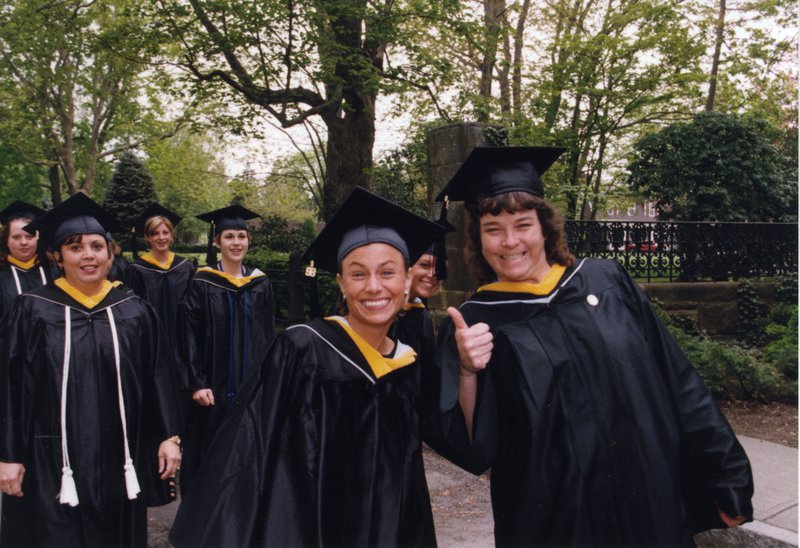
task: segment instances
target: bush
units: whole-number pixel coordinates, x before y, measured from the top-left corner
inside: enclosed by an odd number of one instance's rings
[[[737,291],[737,306],[739,331],[744,342],[749,345],[761,346],[764,341],[764,330],[765,326],[764,317],[764,307],[759,298],[751,282],[747,279],[741,279]]]
[[[763,353],[766,360],[787,377],[796,383],[798,378],[798,308],[795,304],[788,318],[783,322],[769,324],[766,328],[766,335],[772,340],[764,348]]]
[[[311,220],[306,220],[300,227],[293,227],[283,218],[277,215],[263,216],[261,225],[252,231],[253,239],[251,247],[261,249],[265,248],[286,253],[294,251],[304,251],[309,245],[316,235],[314,224]]]
[[[711,392],[719,399],[727,399],[777,401],[797,399],[797,383],[786,377],[783,370],[765,356],[760,350],[753,348],[746,348],[741,345],[713,340],[706,334],[698,330],[697,326],[680,316],[672,316],[664,311],[656,301],[653,305],[655,310],[690,361],[696,368]],[[795,346],[795,362],[797,355]]]
[[[791,399],[796,391],[796,385],[789,382],[775,366],[763,359],[759,351],[742,347],[735,344],[725,343],[712,340],[706,335],[692,336],[675,327],[669,328],[679,345],[698,371],[713,394],[720,399],[728,399],[773,401]]]

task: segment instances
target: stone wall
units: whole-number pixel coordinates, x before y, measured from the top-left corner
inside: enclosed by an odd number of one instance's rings
[[[668,313],[690,317],[699,327],[711,335],[727,336],[738,334],[737,319],[738,315],[737,304],[738,282],[693,282],[691,283],[646,283],[641,285],[650,299],[658,301]],[[773,304],[775,299],[775,282],[753,282],[753,287],[763,304]]]

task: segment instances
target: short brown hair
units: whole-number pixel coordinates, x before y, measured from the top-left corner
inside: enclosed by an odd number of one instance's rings
[[[575,259],[568,249],[564,232],[564,221],[558,210],[545,199],[526,192],[509,192],[495,196],[482,198],[475,202],[466,204],[468,215],[467,227],[469,239],[467,247],[467,260],[475,276],[483,283],[495,280],[496,274],[482,255],[480,232],[480,220],[485,214],[498,215],[503,211],[510,213],[535,210],[545,238],[545,252],[549,261],[568,267],[572,265]]]

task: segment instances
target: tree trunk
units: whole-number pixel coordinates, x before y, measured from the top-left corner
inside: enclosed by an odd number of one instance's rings
[[[480,122],[489,122],[488,102],[492,99],[492,85],[494,78],[494,71],[497,58],[497,53],[501,28],[500,16],[503,12],[505,7],[505,0],[483,0],[484,15],[485,46],[480,67],[481,72],[479,86],[479,93],[485,104],[479,108],[476,116]]]
[[[724,36],[724,30],[726,10],[726,0],[720,0],[719,7],[719,11],[716,26],[715,46],[712,61],[708,95],[705,110],[710,112],[714,110],[714,105],[716,92],[718,75],[721,52],[721,48]]]
[[[48,175],[49,185],[53,208],[54,207],[62,203],[62,196],[60,183],[59,166],[57,165],[51,165],[48,169]]]
[[[361,95],[363,104],[360,108],[347,111],[343,116],[327,116],[325,120],[328,132],[326,163],[326,169],[324,179],[323,220],[327,222],[343,200],[355,186],[361,186],[368,189],[372,188],[372,153],[375,137],[375,95],[367,96]]]
[[[530,4],[530,0],[524,0],[518,18],[516,28],[514,35],[514,46],[512,80],[512,107],[515,120],[520,118],[522,114],[522,96],[521,92],[522,84],[522,71],[524,40],[524,32]]]

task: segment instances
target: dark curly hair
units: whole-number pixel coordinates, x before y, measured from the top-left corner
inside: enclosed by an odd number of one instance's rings
[[[498,215],[503,211],[510,213],[535,210],[545,238],[545,251],[549,261],[568,267],[572,265],[575,259],[568,249],[564,233],[564,220],[558,211],[546,199],[524,192],[509,192],[494,196],[481,198],[475,202],[465,204],[468,215],[467,229],[469,240],[467,247],[467,261],[474,274],[482,284],[496,280],[496,274],[482,255],[480,232],[480,218],[487,214]]]

